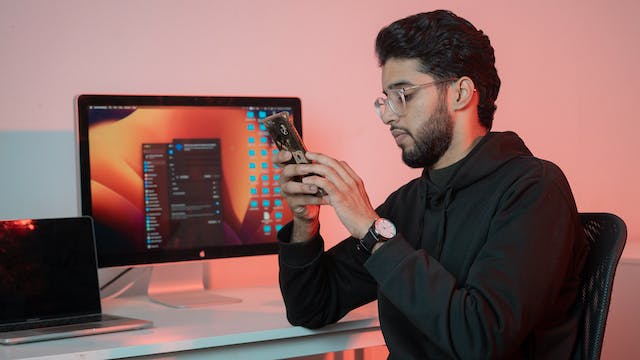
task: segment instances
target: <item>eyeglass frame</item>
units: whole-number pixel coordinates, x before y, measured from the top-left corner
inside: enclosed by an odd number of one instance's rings
[[[431,82],[393,89],[386,90],[386,97],[378,97],[374,102],[374,106],[380,118],[383,119],[384,112],[382,110],[382,106],[388,107],[394,113],[399,116],[405,115],[407,102],[405,97],[405,93],[414,89],[437,85],[442,83],[454,81],[458,80],[458,78],[449,78],[445,79],[436,80]],[[395,107],[389,97],[390,92],[397,93],[402,102],[403,111],[401,112],[397,109]]]

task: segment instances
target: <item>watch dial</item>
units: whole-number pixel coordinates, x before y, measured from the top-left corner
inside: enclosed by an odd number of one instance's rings
[[[388,238],[393,238],[396,234],[396,229],[394,224],[390,221],[386,219],[382,218],[381,218],[376,221],[375,228],[376,232],[383,237]]]

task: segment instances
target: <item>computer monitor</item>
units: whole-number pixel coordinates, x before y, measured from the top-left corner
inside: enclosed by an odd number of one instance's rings
[[[81,212],[94,218],[99,268],[142,266],[230,257],[272,254],[277,252],[277,231],[291,219],[291,214],[281,195],[278,183],[279,169],[270,159],[276,149],[260,119],[280,111],[288,111],[295,126],[301,131],[301,103],[298,98],[286,97],[100,95],[90,94],[77,97],[77,119]],[[194,294],[179,294],[187,304]]]

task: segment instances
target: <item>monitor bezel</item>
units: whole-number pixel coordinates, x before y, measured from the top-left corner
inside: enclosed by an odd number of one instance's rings
[[[81,215],[92,216],[92,209],[89,131],[89,125],[88,110],[90,106],[197,106],[206,107],[217,106],[233,106],[284,107],[291,108],[294,124],[302,137],[302,117],[301,100],[297,97],[237,96],[177,95],[136,95],[114,94],[83,94],[78,96],[76,101],[78,164]],[[212,247],[195,250],[191,249],[181,250],[160,251],[151,253],[134,253],[113,255],[97,253],[99,268],[104,268],[147,265],[226,258],[277,254],[278,250],[277,242],[257,244],[246,244],[234,246]],[[98,251],[100,244],[95,244]]]

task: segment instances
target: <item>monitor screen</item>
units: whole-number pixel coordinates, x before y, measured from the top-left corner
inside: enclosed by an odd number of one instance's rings
[[[183,96],[103,95],[80,95],[77,100],[81,204],[82,214],[94,217],[99,268],[277,253],[277,231],[291,219],[291,213],[280,194],[278,182],[279,170],[270,160],[276,149],[260,120],[279,111],[289,112],[296,127],[301,131],[301,104],[298,98]]]

